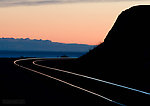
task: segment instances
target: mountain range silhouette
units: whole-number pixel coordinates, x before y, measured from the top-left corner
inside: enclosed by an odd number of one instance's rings
[[[63,52],[86,52],[93,48],[95,46],[93,45],[80,44],[72,43],[67,43],[69,44],[65,43],[53,42],[49,40],[41,40],[25,38],[26,39],[20,38],[0,38],[0,50],[3,51],[46,51]]]
[[[150,14],[149,16],[150,9],[150,5],[142,5],[138,6],[135,6],[128,9],[122,12],[118,17],[115,23],[112,28],[109,32],[103,43],[102,43],[86,54],[82,56],[78,59],[79,65],[88,73],[96,77],[110,81],[123,84],[132,87],[144,90],[149,92],[150,91],[150,87],[148,83],[150,83],[149,77],[150,67],[150,26]]]

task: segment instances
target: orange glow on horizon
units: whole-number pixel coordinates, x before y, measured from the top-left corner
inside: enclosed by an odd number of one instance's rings
[[[135,2],[131,1],[133,2],[106,2],[100,3],[102,2],[94,3],[85,3],[59,4],[36,6],[26,6],[10,7],[6,7],[0,8],[0,15],[1,13],[0,22],[0,29],[1,29],[0,33],[0,37],[4,37],[23,38],[37,39],[50,40],[54,42],[71,43],[88,44],[92,45],[96,45],[102,42],[113,25],[117,17],[121,12],[123,10],[137,4],[150,4],[150,2]]]

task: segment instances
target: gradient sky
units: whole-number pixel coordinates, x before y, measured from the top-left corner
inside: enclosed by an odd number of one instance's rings
[[[93,45],[98,44],[103,41],[109,31],[114,23],[117,17],[121,12],[121,11],[126,9],[132,6],[142,4],[150,4],[150,1],[130,0],[93,0],[96,2],[88,2],[91,0],[72,0],[72,3],[68,2],[70,0],[57,0],[57,2],[58,3],[52,2],[56,0],[46,0],[50,2],[41,2],[41,0],[15,0],[12,2],[13,0],[0,0],[0,37],[4,37],[25,38],[51,40],[55,42],[70,43],[90,44]]]

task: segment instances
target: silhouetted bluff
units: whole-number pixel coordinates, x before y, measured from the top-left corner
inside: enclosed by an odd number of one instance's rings
[[[104,74],[106,76],[112,81],[112,80],[120,82],[123,81],[130,81],[134,84],[136,81],[144,86],[144,83],[148,82],[149,83],[150,82],[149,78],[150,66],[150,13],[150,5],[141,5],[139,6],[135,6],[128,9],[122,12],[118,17],[115,23],[112,28],[109,32],[103,43],[99,45],[89,52],[78,59],[80,63],[83,66],[87,67],[88,71],[94,74],[95,73],[99,72],[100,73],[95,76],[102,78]],[[150,86],[145,85],[145,89],[150,89]]]

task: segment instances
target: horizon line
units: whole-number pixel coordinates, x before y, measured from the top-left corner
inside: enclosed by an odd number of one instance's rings
[[[70,43],[61,42],[57,42],[47,39],[40,39],[32,38],[34,39],[30,38],[23,38],[9,37],[0,37],[0,39],[11,39],[18,40],[16,39],[20,40],[18,39],[22,40],[20,39],[25,40],[32,40],[45,41],[49,41],[54,43],[58,43],[69,44],[76,44],[83,45],[96,46],[96,45],[87,44],[83,43],[74,43],[76,42]],[[100,43],[102,43],[101,41]]]

